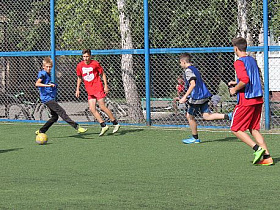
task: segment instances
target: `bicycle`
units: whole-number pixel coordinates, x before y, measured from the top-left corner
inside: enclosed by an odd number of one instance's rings
[[[16,120],[47,120],[50,116],[50,112],[48,108],[45,104],[41,103],[39,98],[34,102],[23,100],[21,99],[23,98],[25,94],[24,92],[20,92],[20,93],[14,95],[10,94],[6,94],[9,103],[7,104],[5,109],[6,109],[5,113],[6,118]]]
[[[109,108],[118,121],[124,121],[128,115],[127,110],[128,109],[126,105],[122,105],[112,100],[107,97],[105,100],[105,105],[106,103],[107,108]],[[84,111],[84,114],[89,122],[94,121],[95,121],[95,119],[92,115],[91,111],[90,110],[88,106]],[[99,112],[101,116],[104,120],[105,121],[110,121],[109,117],[99,108],[98,103],[96,108],[98,112]]]

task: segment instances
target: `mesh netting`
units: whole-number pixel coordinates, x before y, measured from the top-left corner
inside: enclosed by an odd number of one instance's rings
[[[236,58],[233,52],[223,51],[223,47],[230,47],[232,38],[238,36],[242,36],[247,39],[249,46],[263,46],[263,2],[259,0],[217,0],[205,1],[183,0],[166,1],[154,0],[149,0],[149,40],[151,49],[165,49],[150,55],[150,71],[151,79],[146,77],[145,60],[144,51],[136,51],[144,48],[144,7],[143,0],[119,0],[115,1],[91,0],[77,1],[55,0],[55,24],[56,50],[62,53],[56,56],[55,70],[56,74],[56,80],[59,86],[58,101],[65,109],[72,119],[79,122],[89,122],[96,121],[91,114],[88,109],[86,92],[82,86],[82,95],[78,100],[75,96],[76,84],[76,64],[82,60],[81,49],[89,48],[96,52],[93,57],[100,62],[106,73],[110,89],[107,99],[108,106],[122,123],[145,123],[146,113],[146,83],[147,79],[151,82],[150,90],[151,94],[151,116],[152,124],[173,125],[183,125],[188,124],[185,116],[187,107],[177,102],[177,78],[183,73],[179,63],[179,53],[171,50],[175,48],[183,48],[192,53],[194,65],[198,68],[207,86],[214,97],[209,103],[212,111],[224,113],[232,111],[237,99],[229,96],[227,83],[235,78],[233,63]],[[13,1],[8,0],[0,2],[0,31],[1,53],[0,59],[1,119],[48,120],[47,108],[40,103],[38,92],[35,86],[38,71],[42,68],[42,61],[45,56],[50,56],[51,45],[50,30],[50,0]],[[271,124],[273,128],[280,127],[280,89],[279,64],[280,60],[279,51],[269,53],[269,81],[271,117]],[[279,3],[275,1],[269,1],[270,45],[278,45],[279,29]],[[197,116],[200,125],[229,126],[229,122],[224,120],[218,121],[203,121],[201,116]],[[264,70],[264,57],[263,52],[250,52],[255,57],[263,74]],[[101,50],[134,49],[133,54],[123,54],[119,51],[102,51]],[[207,47],[216,47],[215,51],[211,52],[207,51]],[[193,48],[202,48],[206,50],[193,51]],[[32,51],[32,55],[27,54]]]

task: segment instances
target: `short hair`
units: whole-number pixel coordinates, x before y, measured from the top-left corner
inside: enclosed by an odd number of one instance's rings
[[[49,57],[45,57],[47,58],[44,58],[43,62],[43,66],[47,65],[45,64],[49,64],[53,65],[53,62],[51,58]]]
[[[82,55],[87,54],[91,55],[91,50],[89,49],[83,49],[82,54],[84,54]]]
[[[247,43],[246,39],[242,38],[243,37],[240,37],[232,39],[232,43],[234,47],[235,45],[240,51],[245,52],[246,52],[247,47]]]
[[[191,61],[191,55],[188,53],[184,53],[180,55],[180,60],[184,60],[185,62],[190,63]]]

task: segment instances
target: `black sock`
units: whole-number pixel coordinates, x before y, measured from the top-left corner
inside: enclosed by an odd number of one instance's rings
[[[198,139],[198,133],[197,135],[193,135],[194,138],[197,139]]]
[[[100,127],[105,127],[107,125],[105,124],[107,123],[103,122],[99,124],[102,126]]]
[[[265,154],[264,156],[263,154],[263,159],[267,159],[271,157],[270,154]]]
[[[113,121],[112,120],[113,125],[117,125],[118,123],[116,119]]]
[[[256,144],[253,148],[254,151],[257,151],[259,148],[260,147]]]
[[[224,116],[224,119],[229,120],[229,117],[226,113]]]

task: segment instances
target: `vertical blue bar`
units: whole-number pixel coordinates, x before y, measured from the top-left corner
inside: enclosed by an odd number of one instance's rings
[[[264,84],[265,100],[264,105],[265,103],[265,129],[268,130],[270,129],[270,116],[269,97],[269,67],[268,48],[268,4],[267,0],[263,0],[263,21],[264,39],[264,80]]]
[[[147,125],[151,125],[151,121],[150,102],[150,57],[149,38],[149,8],[148,0],[143,0],[144,2],[144,43],[145,61],[145,68],[146,94],[146,123]]]
[[[52,78],[52,82],[55,82],[56,78],[55,77],[55,53],[56,55],[55,48],[55,0],[50,0],[50,19],[51,35],[51,57],[53,61],[53,67],[51,71]]]

